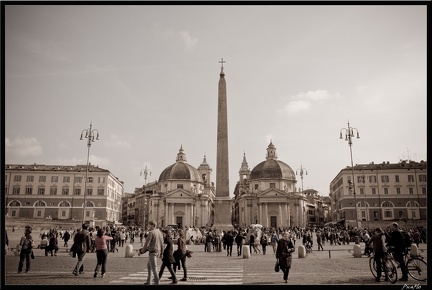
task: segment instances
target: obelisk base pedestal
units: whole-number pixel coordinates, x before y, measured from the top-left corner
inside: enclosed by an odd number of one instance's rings
[[[234,228],[231,221],[231,215],[232,211],[231,202],[231,198],[229,197],[215,197],[214,202],[214,223],[212,227],[214,229],[222,231],[232,231]]]

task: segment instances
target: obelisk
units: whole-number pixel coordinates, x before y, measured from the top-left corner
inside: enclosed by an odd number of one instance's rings
[[[223,231],[233,230],[231,219],[231,214],[232,210],[231,205],[231,199],[229,196],[229,174],[228,151],[228,133],[227,110],[227,100],[225,76],[223,69],[224,59],[218,62],[222,64],[218,88],[218,115],[217,138],[217,150],[216,185],[216,191],[214,203],[214,221],[213,228]]]

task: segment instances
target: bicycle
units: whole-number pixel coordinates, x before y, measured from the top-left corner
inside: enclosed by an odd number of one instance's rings
[[[427,261],[422,257],[420,253],[417,255],[411,255],[410,251],[409,250],[408,248],[404,255],[404,259],[409,276],[418,281],[426,281],[427,277]]]
[[[390,281],[393,285],[397,280],[397,268],[395,264],[393,256],[392,256],[391,252],[385,252],[383,257],[382,260],[381,267],[382,265],[382,271],[380,272],[384,273],[385,280],[386,280]],[[370,269],[374,277],[377,278],[377,268],[374,256],[370,256],[369,263]]]

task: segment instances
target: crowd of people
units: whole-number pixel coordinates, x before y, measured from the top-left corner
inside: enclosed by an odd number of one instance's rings
[[[232,256],[234,242],[237,256],[242,256],[243,245],[249,245],[250,254],[267,254],[267,245],[271,248],[283,273],[283,280],[287,283],[289,271],[291,267],[291,253],[295,251],[295,246],[297,241],[311,250],[315,239],[318,252],[326,247],[364,243],[364,250],[363,255],[369,256],[373,254],[378,266],[387,247],[394,251],[394,256],[397,262],[403,261],[404,250],[401,246],[401,235],[403,240],[409,239],[414,244],[426,243],[426,228],[420,226],[408,229],[400,229],[396,222],[384,229],[378,228],[373,229],[338,226],[315,227],[272,228],[259,225],[252,225],[248,227],[237,227],[232,230],[225,231],[214,228],[191,228],[187,227],[176,229],[169,227],[161,228],[157,226],[155,221],[149,221],[147,230],[137,227],[120,227],[110,226],[90,228],[84,223],[80,229],[65,229],[61,228],[41,229],[39,236],[41,243],[46,239],[45,255],[56,256],[59,249],[59,244],[58,240],[62,240],[63,247],[70,248],[70,254],[78,259],[72,272],[76,276],[84,273],[84,258],[87,253],[96,253],[97,261],[94,271],[94,279],[100,272],[100,277],[104,278],[107,270],[107,263],[108,253],[118,252],[118,247],[124,247],[126,242],[135,243],[135,237],[139,237],[140,247],[139,254],[149,252],[147,285],[153,283],[158,284],[165,270],[168,270],[173,284],[179,283],[176,274],[177,270],[183,269],[183,278],[179,281],[187,281],[187,271],[186,260],[187,244],[202,244],[205,252],[219,252],[226,251],[226,256]],[[34,258],[33,249],[37,246],[32,236],[32,226],[27,226],[20,241],[20,257],[18,267],[18,273],[22,272],[25,261],[26,273],[30,271],[31,259]],[[402,276],[401,280],[405,282],[408,278],[406,269],[401,262]],[[159,272],[157,268],[157,257],[162,258]],[[380,280],[381,275],[379,271],[376,280]],[[174,251],[174,240],[177,247]],[[5,232],[8,244],[7,232]],[[153,274],[154,280],[150,280]]]

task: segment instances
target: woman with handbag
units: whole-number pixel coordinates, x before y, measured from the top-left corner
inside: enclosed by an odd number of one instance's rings
[[[294,245],[291,239],[289,239],[289,234],[288,232],[284,232],[282,237],[283,238],[278,241],[276,252],[276,258],[279,262],[279,266],[283,273],[283,278],[285,282],[286,283],[287,283],[289,272],[292,262],[292,258],[291,253],[295,251]]]
[[[177,244],[178,248],[177,249],[174,253],[174,257],[176,261],[176,264],[174,264],[174,272],[176,272],[176,269],[180,270],[180,262],[183,269],[183,278],[179,281],[187,281],[187,270],[186,261],[187,257],[186,254],[187,250],[185,237],[182,229],[178,229],[177,232],[178,236],[177,240]]]

